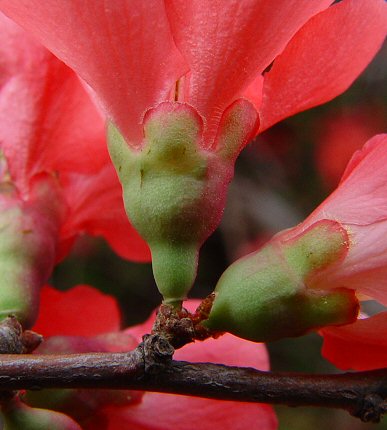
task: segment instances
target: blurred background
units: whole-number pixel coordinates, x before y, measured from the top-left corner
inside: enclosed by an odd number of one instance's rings
[[[230,263],[241,256],[252,251],[278,231],[293,226],[302,220],[335,188],[351,155],[376,133],[386,132],[387,106],[387,44],[378,56],[357,81],[344,95],[327,104],[300,114],[277,125],[254,140],[242,153],[237,163],[235,177],[229,192],[227,205],[222,224],[202,248],[197,281],[191,292],[191,297],[204,297],[211,292],[220,276]],[[123,327],[142,322],[162,300],[154,283],[150,264],[135,264],[122,260],[113,253],[102,240],[82,236],[76,245],[71,255],[57,267],[51,280],[52,285],[59,289],[66,290],[77,284],[89,284],[117,297],[123,311]],[[320,356],[321,338],[316,334],[296,339],[282,340],[268,345],[273,370],[311,372],[337,372],[337,370]],[[387,429],[387,418],[380,424],[363,424],[345,412],[326,409],[277,407],[281,430],[328,429],[340,430]],[[366,311],[373,311],[373,303]]]

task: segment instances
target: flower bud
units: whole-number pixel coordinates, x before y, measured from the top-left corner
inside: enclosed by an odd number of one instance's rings
[[[235,159],[241,148],[248,140],[257,121],[256,111],[247,101],[239,100],[229,107],[223,116],[216,141],[216,149],[206,149],[203,140],[203,122],[196,110],[187,104],[176,102],[165,102],[148,111],[144,118],[144,142],[138,150],[131,149],[116,129],[110,125],[109,134],[109,149],[123,188],[126,211],[132,223],[149,245],[152,253],[153,271],[157,285],[167,303],[181,302],[192,285],[196,276],[199,250],[202,244],[218,225],[225,205],[227,187],[233,175]]]
[[[359,306],[354,291],[343,288],[321,290],[313,288],[313,277],[319,272],[323,273],[324,269],[340,262],[344,259],[350,246],[347,232],[335,221],[322,220],[296,236],[292,236],[286,231],[276,236],[267,244],[259,250],[237,261],[226,270],[216,286],[214,303],[208,318],[204,323],[208,328],[218,331],[227,331],[240,337],[259,342],[269,341],[287,337],[293,337],[302,335],[309,331],[328,325],[340,325],[353,322],[357,317]]]

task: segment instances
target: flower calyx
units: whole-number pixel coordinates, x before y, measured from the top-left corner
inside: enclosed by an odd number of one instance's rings
[[[8,187],[0,191],[0,271],[2,275],[0,282],[0,320],[10,315],[15,315],[24,328],[32,327],[38,313],[40,288],[44,285],[50,275],[55,262],[58,236],[61,221],[65,208],[62,202],[56,178],[47,174],[39,174],[31,182],[30,195],[21,197],[16,190]]]
[[[224,112],[216,140],[212,146],[203,141],[204,122],[196,110],[188,104],[179,102],[164,102],[146,112],[143,123],[144,127],[144,139],[140,148],[131,148],[114,126],[110,125],[108,130],[109,150],[123,188],[124,201],[127,214],[132,223],[151,248],[154,275],[158,288],[164,298],[164,302],[180,307],[196,277],[199,249],[203,243],[219,224],[225,205],[227,189],[234,173],[234,162],[241,149],[249,140],[257,126],[257,113],[251,104],[244,100],[237,100]]]
[[[359,309],[359,304],[354,291],[345,288],[321,289],[314,288],[313,275],[343,261],[350,245],[347,232],[337,221],[321,220],[296,236],[292,236],[286,231],[276,236],[259,250],[235,262],[224,272],[215,289],[215,299],[209,317],[203,324],[211,330],[223,330],[253,341],[262,342],[276,340],[285,337],[295,337],[328,325],[341,325],[350,323],[356,320]]]

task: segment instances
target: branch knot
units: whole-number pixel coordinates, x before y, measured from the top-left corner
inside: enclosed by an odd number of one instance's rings
[[[387,402],[379,395],[375,393],[371,393],[366,395],[359,403],[359,406],[355,410],[351,412],[352,415],[359,418],[364,422],[371,422],[376,423],[380,422],[382,417],[387,411]]]
[[[163,370],[165,367],[171,363],[174,351],[174,349],[171,345],[166,338],[158,334],[152,334],[143,336],[143,341],[139,347],[142,351],[144,360],[144,364],[145,374],[156,374]]]
[[[42,342],[43,338],[42,336],[32,331],[28,330],[23,331],[23,329],[16,317],[11,315],[0,323],[0,354],[22,354],[31,352]]]

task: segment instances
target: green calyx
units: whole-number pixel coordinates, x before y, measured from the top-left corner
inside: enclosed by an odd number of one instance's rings
[[[189,105],[177,102],[165,102],[147,112],[144,118],[144,138],[141,148],[135,149],[131,148],[115,127],[110,125],[108,131],[109,150],[123,188],[124,201],[127,214],[133,225],[147,242],[151,249],[154,277],[165,302],[178,305],[184,300],[196,277],[199,251],[202,244],[219,224],[225,203],[227,187],[233,175],[234,158],[230,155],[232,148],[226,149],[226,144],[231,141],[223,135],[219,135],[219,147],[214,150],[203,149],[202,137],[203,133],[203,121],[196,111]],[[240,140],[243,134],[235,127],[229,126],[231,132]],[[233,140],[231,146],[236,144]]]
[[[40,289],[48,279],[54,265],[59,226],[61,215],[61,206],[56,187],[56,182],[51,178],[43,176],[36,179],[30,190],[30,199],[24,201],[14,192],[0,190],[0,321],[11,314],[15,315],[24,328],[29,328],[34,324],[38,313]]]
[[[19,207],[16,206],[2,209],[1,213],[0,222],[1,237],[0,244],[0,270],[1,274],[0,287],[0,320],[2,320],[11,314],[17,316],[18,320],[22,322],[28,321],[31,317],[31,312],[37,313],[37,306],[35,303],[35,297],[39,293],[35,289],[35,285],[30,289],[28,285],[28,273],[25,267],[33,264],[34,260],[33,256],[25,242],[28,234],[23,228],[22,221],[22,213]]]
[[[349,246],[347,233],[339,224],[333,221],[323,220],[297,236],[290,239],[284,239],[284,235],[275,237],[260,250],[239,260],[229,267],[218,282],[215,292],[216,296],[208,319],[204,324],[213,330],[230,332],[240,337],[259,342],[274,340],[286,337],[300,336],[311,330],[328,325],[339,325],[353,322],[356,318],[359,306],[354,291],[342,288],[321,290],[313,288],[313,275],[341,261],[345,256]]]
[[[145,136],[143,148],[135,152],[131,149],[112,125],[109,130],[109,147],[112,158],[123,186],[125,207],[130,220],[151,248],[154,276],[159,289],[167,302],[178,302],[184,299],[195,278],[198,258],[198,252],[204,235],[206,235],[203,208],[209,204],[205,197],[207,185],[208,163],[208,156],[197,143],[201,135],[201,124],[199,118],[192,115],[191,110],[183,109],[178,105],[178,109],[170,111],[151,112],[145,120],[144,130]]]

